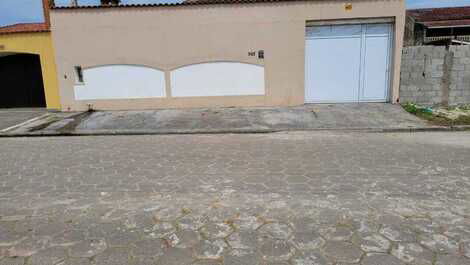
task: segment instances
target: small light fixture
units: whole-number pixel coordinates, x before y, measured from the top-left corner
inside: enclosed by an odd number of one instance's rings
[[[351,11],[353,7],[352,4],[353,3],[346,3],[345,6],[345,10],[347,11]]]

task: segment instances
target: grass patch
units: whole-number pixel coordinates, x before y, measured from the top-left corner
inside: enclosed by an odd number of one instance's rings
[[[460,116],[455,120],[454,121],[455,125],[470,125],[470,115],[464,116],[466,115],[462,115]]]
[[[413,103],[406,103],[401,106],[408,112],[428,122],[433,125],[444,126],[468,125],[470,125],[470,115],[460,115],[456,118],[452,119],[441,114],[436,113],[433,109],[425,107],[420,106]],[[463,108],[459,108],[466,110],[470,109],[467,105]],[[448,109],[451,111],[453,109]]]

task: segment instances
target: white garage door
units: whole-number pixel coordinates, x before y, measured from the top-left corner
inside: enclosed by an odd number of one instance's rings
[[[306,35],[305,96],[305,101],[309,103],[326,102],[330,103],[353,102],[388,102],[391,35],[391,24],[359,24],[357,25],[339,25],[307,27]]]

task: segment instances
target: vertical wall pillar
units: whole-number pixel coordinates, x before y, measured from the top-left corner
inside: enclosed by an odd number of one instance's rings
[[[442,92],[441,105],[448,107],[449,103],[450,86],[451,82],[451,72],[453,65],[454,58],[454,54],[453,51],[449,51],[447,50],[445,55],[444,58],[443,70],[443,74],[441,82],[441,90]]]

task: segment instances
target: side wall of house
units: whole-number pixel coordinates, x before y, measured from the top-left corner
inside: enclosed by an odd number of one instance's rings
[[[394,103],[398,97],[400,74],[401,52],[405,19],[405,5],[403,0],[352,0],[352,9],[345,7],[345,2],[332,0],[303,2],[250,4],[123,8],[53,9],[51,15],[54,42],[57,53],[57,63],[63,110],[75,110],[86,109],[88,103],[97,109],[134,109],[227,106],[256,106],[299,105],[304,103],[305,29],[307,21],[317,21],[366,18],[391,18],[395,20],[391,99]],[[166,84],[158,86],[166,92],[157,94],[165,96],[124,98],[76,100],[74,89],[78,88],[74,71],[75,66],[81,66],[84,70],[105,65],[131,65],[144,66],[163,72]],[[175,72],[184,67],[203,64],[196,70],[219,69],[210,63],[231,63],[220,68],[220,75],[224,77],[230,69],[239,67],[241,74],[252,65],[262,68],[251,67],[255,71],[240,77],[236,80],[253,79],[252,86],[247,89],[243,83],[231,82],[242,92],[233,94],[224,94],[224,87],[210,96],[204,95],[181,97],[172,94],[175,85],[171,82],[179,76]],[[210,85],[220,84],[219,75],[214,72]],[[179,91],[185,91],[184,83],[178,82]],[[264,59],[258,58],[258,51],[264,51]],[[178,74],[184,78],[184,70]],[[262,84],[264,91],[259,89]]]
[[[432,105],[441,104],[445,105],[470,104],[470,46],[451,46],[449,50],[441,46],[419,46],[415,47],[408,47],[403,50],[403,56],[401,72],[400,102],[412,102],[425,105]]]

